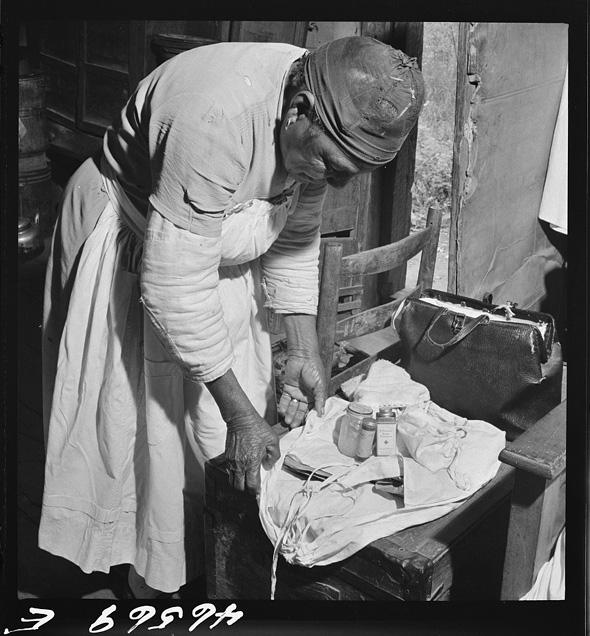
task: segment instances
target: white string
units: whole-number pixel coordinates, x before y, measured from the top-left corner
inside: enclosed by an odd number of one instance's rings
[[[466,429],[462,427],[457,427],[454,432],[453,436],[447,441],[443,447],[443,453],[445,457],[454,456],[446,470],[448,475],[452,479],[456,486],[462,490],[469,490],[471,487],[471,482],[467,475],[463,473],[459,473],[457,469],[457,463],[462,452],[463,447],[460,441],[466,437],[468,433]]]
[[[328,486],[334,484],[346,488],[337,482],[341,475],[332,475],[321,483],[319,487],[315,490],[309,485],[315,473],[328,467],[341,466],[349,466],[344,464],[326,464],[313,469],[300,489],[295,492],[291,499],[283,527],[274,547],[271,571],[271,581],[270,600],[274,600],[276,591],[278,558],[280,551],[286,543],[287,534],[294,534],[295,528],[294,524],[297,518],[301,517],[304,510],[310,502],[313,495]],[[300,542],[309,529],[313,519],[308,522],[303,531],[299,535]],[[303,499],[297,508],[293,508],[295,500],[298,495],[304,495]],[[289,548],[293,549],[297,539],[294,535],[289,543]],[[343,516],[348,510],[342,513],[324,516],[319,518],[327,518],[335,516]],[[351,508],[354,507],[355,500],[352,496],[353,501]]]

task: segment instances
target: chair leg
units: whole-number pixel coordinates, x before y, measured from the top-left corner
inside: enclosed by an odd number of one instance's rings
[[[321,358],[326,374],[326,387],[330,380],[336,329],[339,288],[340,267],[342,255],[342,244],[335,242],[326,242],[323,253],[322,272],[330,272],[330,276],[322,275],[319,293],[320,303],[318,310],[317,331]]]

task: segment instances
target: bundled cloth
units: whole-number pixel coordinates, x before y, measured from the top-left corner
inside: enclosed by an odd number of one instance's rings
[[[397,409],[401,409],[415,405],[426,407],[430,400],[430,395],[426,386],[412,380],[409,374],[401,367],[385,360],[377,360],[371,366],[364,381],[359,375],[342,384],[342,390],[347,397],[372,407],[375,413],[380,406],[387,404]]]
[[[348,405],[347,401],[333,397],[328,399],[323,418],[312,410],[304,427],[291,431],[281,439],[281,459],[269,470],[262,470],[259,515],[263,527],[274,547],[271,599],[274,593],[278,555],[282,555],[290,563],[308,567],[333,563],[346,558],[377,539],[438,518],[451,511],[495,476],[499,466],[498,456],[505,444],[505,433],[485,422],[460,418],[430,402],[421,400],[407,407],[398,425],[398,455],[383,457],[373,456],[361,463],[341,454],[337,449],[338,421]],[[397,477],[403,479],[403,495],[388,494],[377,487],[377,482]],[[308,478],[304,481],[282,467],[286,459],[288,463],[312,467]],[[394,384],[390,389],[389,398],[394,401],[400,397]],[[355,393],[362,392],[368,386],[360,384]],[[314,479],[314,471],[323,475],[321,480]]]

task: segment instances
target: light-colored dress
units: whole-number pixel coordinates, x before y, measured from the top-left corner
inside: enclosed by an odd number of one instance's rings
[[[43,355],[44,404],[47,444],[45,486],[39,536],[39,547],[75,562],[84,572],[105,571],[118,563],[132,563],[150,587],[173,592],[202,569],[202,506],[204,461],[224,451],[225,425],[204,383],[232,369],[258,412],[272,423],[276,419],[268,317],[278,313],[316,313],[320,210],[326,184],[305,187],[294,184],[282,170],[275,141],[285,79],[291,63],[305,52],[289,45],[227,43],[178,55],[142,81],[113,129],[106,133],[103,159],[86,161],[68,184],[54,237],[45,290]]]

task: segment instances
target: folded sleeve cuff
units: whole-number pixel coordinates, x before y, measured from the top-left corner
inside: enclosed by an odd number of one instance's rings
[[[200,382],[204,383],[213,381],[220,377],[230,370],[234,361],[233,355],[227,355],[224,359],[213,365],[205,372],[196,372],[194,371],[188,375],[187,379],[193,382]]]
[[[263,278],[263,287],[265,298],[264,306],[278,314],[299,313],[313,315],[317,315],[318,295],[318,287],[317,276],[303,281],[301,279],[293,280],[286,277],[273,276],[272,280],[267,277]]]

